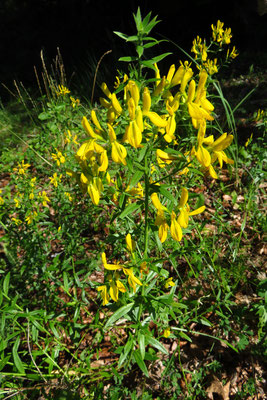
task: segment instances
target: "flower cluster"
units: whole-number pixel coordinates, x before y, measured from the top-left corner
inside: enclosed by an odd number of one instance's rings
[[[220,52],[223,50],[223,46],[227,46],[230,44],[232,36],[231,32],[231,28],[223,29],[224,23],[218,20],[216,25],[211,24],[212,33],[212,37],[209,44],[207,44],[205,38],[204,40],[198,36],[194,39],[192,45],[191,52],[194,53],[195,59],[199,64],[198,67],[200,70],[205,69],[210,76],[218,72],[221,65],[220,66],[217,58],[212,59],[208,57],[211,53],[211,56],[219,50]],[[239,55],[234,45],[232,49],[228,48],[225,57],[225,63],[228,63]]]

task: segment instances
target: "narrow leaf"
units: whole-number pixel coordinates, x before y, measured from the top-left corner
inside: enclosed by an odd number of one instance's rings
[[[138,60],[138,58],[136,57],[131,56],[127,56],[125,57],[120,57],[119,60],[120,61],[130,62]]]
[[[128,355],[132,349],[134,344],[134,342],[132,336],[128,339],[128,340],[124,348],[124,352],[122,352],[119,360],[118,367],[119,369],[122,366]]]
[[[3,284],[3,291],[5,295],[8,295],[9,286],[10,278],[10,273],[9,271],[5,277]]]
[[[124,306],[119,309],[110,317],[105,326],[104,329],[106,329],[110,326],[114,324],[116,321],[129,312],[132,308],[134,304],[135,303],[131,303]]]
[[[138,341],[140,353],[142,360],[144,360],[145,354],[145,338],[144,334],[141,333],[138,338]]]
[[[148,345],[149,344],[153,347],[157,349],[163,353],[167,355],[169,354],[165,347],[157,340],[155,338],[151,337],[146,337],[146,341]]]
[[[13,359],[14,359],[14,363],[16,367],[19,372],[19,373],[24,374],[25,372],[22,361],[21,360],[19,356],[17,351],[20,343],[20,339],[18,336],[17,338],[12,349]]]
[[[141,205],[137,203],[131,203],[133,204],[129,204],[122,212],[118,217],[121,218],[123,218],[128,215],[131,214],[139,208],[140,208]]]
[[[142,358],[139,350],[135,350],[133,354],[134,356],[134,358],[137,364],[141,370],[145,375],[147,377],[149,377],[149,374],[147,368],[143,359]]]
[[[112,32],[121,38],[125,40],[129,39],[128,38],[128,36],[127,35],[117,31],[114,31]]]

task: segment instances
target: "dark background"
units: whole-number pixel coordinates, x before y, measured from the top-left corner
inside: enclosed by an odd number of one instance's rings
[[[106,56],[99,70],[98,80],[102,81],[102,76],[107,81],[115,76],[116,68],[123,69],[123,63],[117,63],[118,56],[129,55],[133,49],[130,44],[126,46],[124,41],[113,34],[114,30],[129,34],[135,34],[135,29],[132,14],[136,12],[139,5],[143,18],[149,11],[161,21],[152,32],[152,36],[160,38],[162,34],[190,52],[193,38],[197,35],[209,38],[211,33],[210,25],[219,19],[225,23],[225,27],[231,27],[233,35],[232,43],[236,46],[241,54],[234,67],[245,73],[251,64],[262,69],[266,68],[267,14],[260,16],[257,12],[257,0],[227,0],[223,1],[209,0],[181,0],[171,1],[167,0],[157,1],[145,0],[141,1],[131,0],[126,1],[110,0],[0,0],[0,81],[9,87],[13,86],[13,80],[22,81],[26,87],[36,86],[33,66],[41,70],[40,51],[44,51],[46,61],[49,65],[55,57],[59,46],[63,58],[70,86],[89,92],[91,87],[96,64],[103,53],[111,49],[112,53]],[[185,57],[171,44],[164,44],[153,48],[153,56],[169,50],[175,54],[168,59],[168,66],[172,61],[177,65],[179,60]],[[8,97],[8,93],[1,84],[0,98],[5,101]]]

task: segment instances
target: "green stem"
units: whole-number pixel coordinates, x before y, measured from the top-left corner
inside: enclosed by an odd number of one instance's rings
[[[149,179],[147,167],[147,158],[145,155],[145,229],[144,236],[145,234],[144,241],[144,258],[147,258],[148,248],[148,238],[149,234],[148,229],[149,231],[148,220],[148,211],[149,205],[148,207],[149,199]]]

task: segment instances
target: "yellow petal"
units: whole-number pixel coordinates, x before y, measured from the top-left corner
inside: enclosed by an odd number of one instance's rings
[[[135,148],[141,147],[140,145],[142,141],[142,134],[135,120],[133,121],[131,121],[128,130],[127,135],[127,139],[130,144]]]
[[[151,197],[152,202],[154,206],[157,210],[163,210],[163,208],[162,204],[161,204],[159,199],[157,193],[154,192],[150,197]]]
[[[196,156],[200,164],[205,167],[209,167],[209,166],[211,163],[211,159],[210,154],[203,146],[199,146],[197,152],[196,151]]]
[[[110,99],[111,99],[111,95],[112,97],[111,93],[108,88],[106,84],[106,83],[103,82],[101,86],[101,88],[105,95]]]
[[[191,80],[189,84],[188,91],[187,102],[189,103],[193,102],[195,95],[195,90],[196,84],[194,80]]]
[[[127,85],[130,91],[132,97],[134,101],[136,107],[137,107],[139,102],[140,96],[139,89],[137,85],[134,81],[130,80]]]
[[[101,132],[102,130],[102,129],[98,120],[96,114],[95,110],[92,110],[91,113],[91,117],[94,124]]]
[[[101,153],[100,160],[100,165],[98,169],[99,172],[106,171],[108,167],[108,160],[107,153],[108,152],[104,151]]]
[[[112,126],[112,124],[111,126],[108,122],[107,126],[108,124],[108,129],[110,141],[112,142],[116,140],[116,135],[114,130]]]
[[[134,250],[134,242],[133,242],[130,234],[128,233],[126,236],[125,240],[126,240],[127,249],[131,254]]]
[[[116,303],[118,300],[118,296],[119,292],[117,287],[113,281],[110,286],[110,291],[109,289],[110,296]]]
[[[167,238],[167,236],[169,228],[168,224],[165,222],[162,224],[160,224],[158,233],[160,241],[162,242],[160,243],[164,243],[164,242]]]
[[[188,198],[188,190],[186,188],[182,188],[182,192],[181,197],[179,202],[179,206],[177,207],[182,208],[187,204]]]
[[[206,207],[204,206],[202,206],[198,208],[197,209],[192,211],[192,212],[189,213],[190,216],[197,215],[203,212],[204,212],[204,211]]]
[[[82,125],[83,127],[86,131],[90,137],[94,138],[98,138],[100,136],[96,134],[92,128],[86,117],[84,116],[82,119]]]
[[[167,121],[162,118],[155,112],[150,112],[150,111],[146,113],[146,115],[155,126],[160,127],[166,127],[167,123]]]
[[[143,114],[147,113],[150,109],[151,105],[151,98],[149,90],[147,87],[145,87],[143,93]]]
[[[168,80],[166,81],[170,84],[174,75],[175,71],[175,66],[173,63],[169,69],[166,80]]]
[[[172,238],[177,241],[181,241],[182,237],[182,230],[179,224],[175,218],[172,218],[170,230]]]
[[[176,72],[173,77],[171,82],[171,86],[175,86],[180,83],[181,83],[181,80],[184,73],[184,66],[181,65]]]
[[[128,107],[129,115],[132,121],[133,120],[135,119],[135,111],[136,109],[135,104],[133,98],[130,98],[127,104],[128,104]]]
[[[100,193],[98,189],[94,183],[89,183],[87,187],[88,192],[92,201],[94,205],[98,205],[99,203],[100,197]]]
[[[122,111],[122,108],[117,98],[115,93],[112,93],[111,98],[112,105],[116,112],[116,113],[120,115]]]

